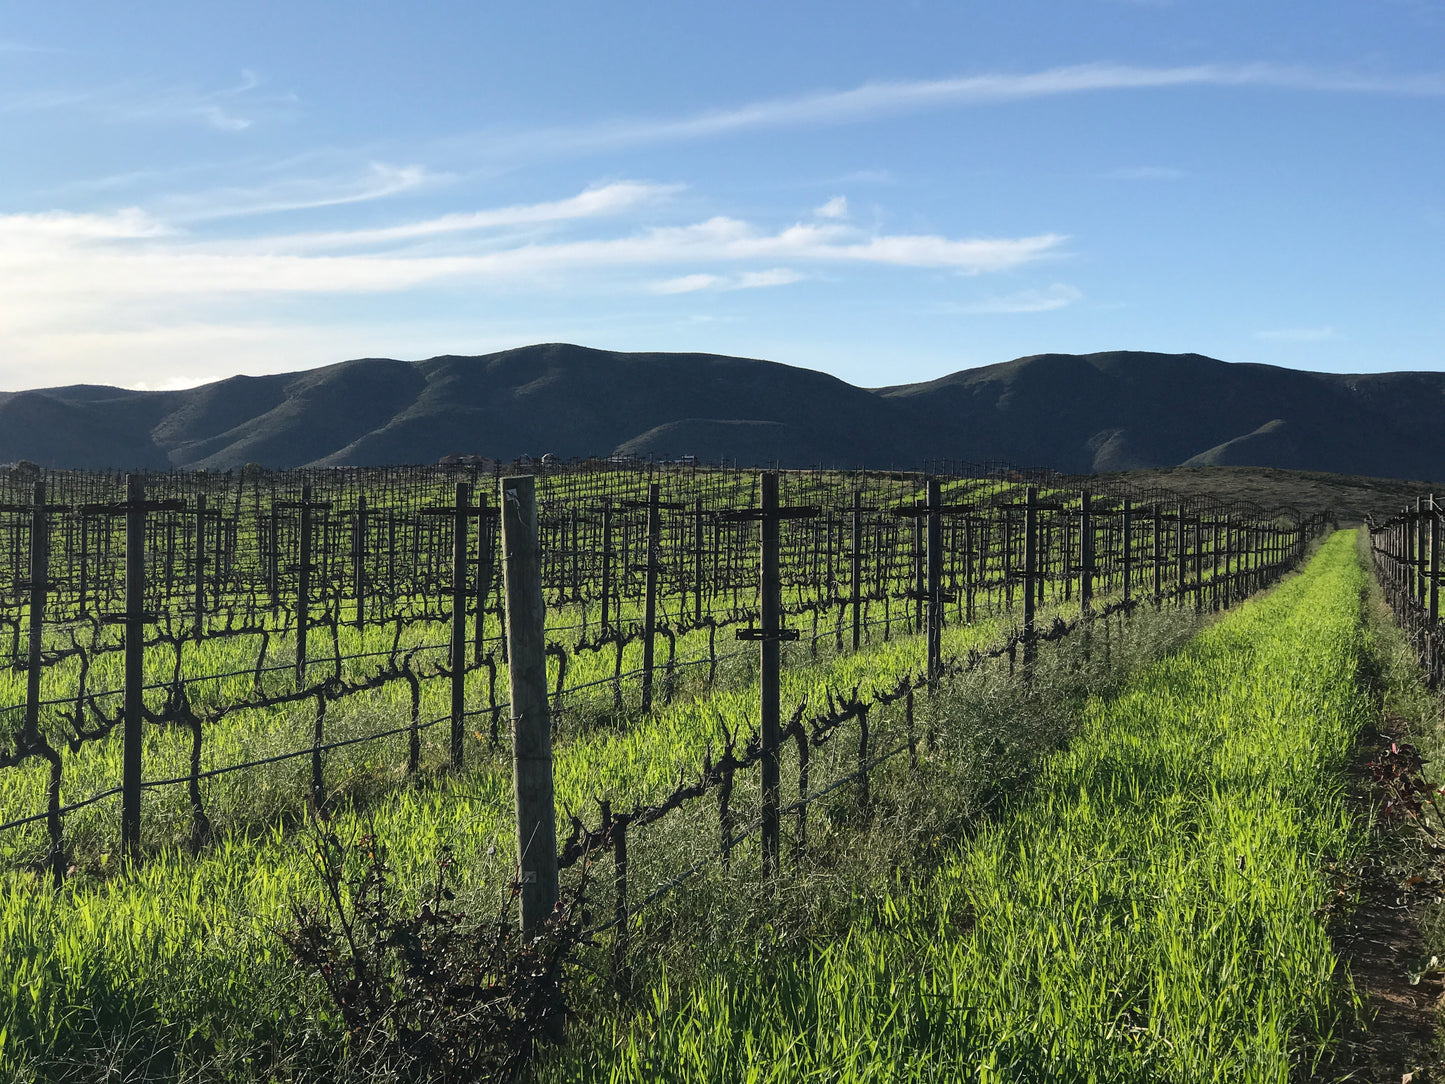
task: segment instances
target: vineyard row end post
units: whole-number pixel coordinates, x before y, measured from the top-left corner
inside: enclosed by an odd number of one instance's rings
[[[660,483],[651,482],[648,489],[645,554],[645,584],[641,708],[644,713],[651,711],[654,683],[656,606],[657,596],[657,577],[660,554]]]
[[[929,477],[927,484],[927,583],[928,605],[927,628],[927,674],[930,692],[936,688],[941,668],[943,613],[943,559],[941,482],[935,477]]]
[[[450,763],[453,771],[461,771],[464,760],[466,651],[467,647],[468,543],[471,487],[468,482],[460,481],[455,484],[453,515],[452,594],[450,653]]]
[[[550,706],[546,672],[545,616],[534,478],[528,475],[500,478],[501,534],[513,747],[520,922],[523,935],[536,933],[554,909],[559,896]]]
[[[135,857],[139,849],[143,738],[143,673],[145,581],[145,536],[146,518],[145,493],[142,476],[133,474],[127,476],[126,504],[126,570],[124,628],[124,710],[122,804],[122,842],[125,853]]]

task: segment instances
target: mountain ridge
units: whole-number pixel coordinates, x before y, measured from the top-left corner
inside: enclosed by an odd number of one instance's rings
[[[614,352],[553,342],[476,356],[444,355],[416,362],[366,357],[294,373],[232,377],[186,390],[138,391],[93,384],[0,393],[0,462],[27,459],[50,466],[97,469],[235,469],[253,461],[272,468],[431,462],[452,451],[507,459],[550,452],[564,458],[618,454],[736,461],[742,465],[916,467],[928,460],[1008,460],[1074,472],[1209,465],[1242,465],[1394,477],[1445,478],[1445,443],[1437,436],[1445,410],[1445,373],[1327,374],[1193,355],[1114,350],[1084,355],[1045,353],[952,373],[930,381],[862,389],[825,373],[764,360],[700,353]]]

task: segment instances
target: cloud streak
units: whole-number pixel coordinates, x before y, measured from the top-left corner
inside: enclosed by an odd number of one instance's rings
[[[972,303],[950,306],[947,311],[971,315],[1014,314],[1036,313],[1060,309],[1076,303],[1084,298],[1081,290],[1069,284],[1056,283],[1045,289],[1029,289],[1007,295],[990,297]]]
[[[918,110],[973,106],[1090,93],[1195,87],[1251,87],[1312,92],[1445,97],[1445,73],[1400,75],[1260,63],[1156,67],[1100,63],[1056,68],[1032,73],[993,73],[934,80],[871,82],[854,88],[773,99],[676,118],[638,118],[573,128],[536,131],[488,139],[503,149],[519,151],[592,150],[651,143],[699,139],[758,129],[855,123]]]
[[[509,296],[634,297],[734,292],[786,286],[814,276],[818,269],[930,269],[971,276],[1013,269],[1064,256],[1063,234],[984,238],[881,232],[832,218],[777,226],[722,215],[670,225],[638,224],[636,210],[663,203],[682,186],[624,180],[585,189],[560,199],[492,208],[367,229],[313,234],[258,233],[245,238],[207,236],[193,224],[135,208],[99,214],[68,212],[0,215],[0,373],[6,384],[34,385],[39,367],[85,368],[90,357],[150,366],[156,358],[183,370],[185,357],[204,357],[211,372],[219,366],[254,369],[248,356],[294,359],[304,343],[348,341],[354,327],[287,342],[277,323],[311,299],[364,299],[376,333],[425,290],[450,289],[491,304]],[[145,369],[152,382],[174,375]]]
[[[710,291],[727,291],[789,285],[803,280],[807,276],[788,268],[776,268],[764,270],[744,272],[731,276],[702,273],[687,275],[654,283],[651,288],[652,292],[664,295],[671,295]]]

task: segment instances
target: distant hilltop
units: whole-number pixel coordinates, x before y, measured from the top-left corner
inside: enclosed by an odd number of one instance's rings
[[[547,343],[475,357],[443,356],[417,362],[362,358],[299,373],[231,378],[183,391],[133,391],[89,384],[0,394],[0,462],[26,460],[57,468],[234,470],[252,462],[269,468],[435,463],[448,456],[511,462],[523,456],[650,458],[759,465],[912,468],[931,460],[1008,460],[1077,473],[1186,465],[1248,465],[1387,477],[1445,478],[1445,373],[1323,374],[1181,354],[1117,351],[1083,355],[1043,354],[959,372],[924,383],[865,389],[819,372],[766,361],[705,354],[615,352]]]

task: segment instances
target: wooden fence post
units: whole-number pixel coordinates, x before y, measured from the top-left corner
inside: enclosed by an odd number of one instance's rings
[[[1155,502],[1152,507],[1153,519],[1153,597],[1156,610],[1162,607],[1163,575],[1162,510],[1159,503]]]
[[[452,601],[450,653],[450,765],[453,771],[461,771],[464,761],[466,646],[467,648],[468,544],[471,488],[468,482],[456,482],[455,487],[453,514]]]
[[[1428,570],[1426,554],[1428,543],[1428,537],[1423,497],[1417,497],[1414,520],[1417,560],[1414,572],[1415,596],[1423,610],[1428,599]]]
[[[851,630],[852,648],[855,653],[860,649],[862,601],[864,592],[862,580],[863,518],[862,491],[855,488],[853,495],[851,529],[851,553],[850,558],[852,617]]]
[[[1091,492],[1086,490],[1081,493],[1080,530],[1080,590],[1081,612],[1086,616],[1092,613],[1093,605],[1095,566],[1095,526]]]
[[[703,622],[704,562],[704,504],[702,496],[695,499],[694,515],[695,519],[694,548],[694,627],[701,627]]]
[[[87,598],[89,567],[89,541],[88,534],[90,517],[81,508],[78,513],[80,521],[78,609],[79,615],[83,617],[87,614]]]
[[[38,735],[38,727],[44,620],[47,601],[49,570],[49,540],[45,482],[36,480],[33,489],[29,557],[29,580],[28,649],[26,679],[26,701],[23,729],[26,745]]]
[[[298,689],[304,686],[307,663],[307,644],[309,620],[312,535],[311,505],[311,485],[305,484],[302,489],[300,510],[298,580],[296,614],[296,639],[295,684]]]
[[[979,577],[978,568],[980,562],[977,555],[974,516],[966,514],[964,518],[964,579],[965,601],[965,624],[972,625],[975,619],[976,583]]]
[[[365,493],[358,495],[355,513],[352,554],[353,565],[352,574],[355,603],[354,625],[358,629],[364,628],[366,601],[366,587],[365,564],[368,523],[368,511]]]
[[[542,587],[534,477],[519,476],[500,479],[503,563],[513,739],[518,868],[521,900],[520,922],[524,935],[534,934],[552,912],[559,897],[549,697],[547,685],[545,643],[545,605]]]
[[[936,478],[929,478],[927,485],[927,543],[928,547],[927,588],[928,595],[927,654],[928,679],[930,691],[936,686],[941,670],[941,644],[944,615],[943,589],[942,580],[943,574],[942,509],[941,482]]]
[[[203,640],[205,612],[205,569],[207,562],[206,537],[207,497],[203,492],[196,496],[195,508],[196,520],[196,531],[194,561],[194,602],[195,638],[198,642]]]
[[[921,515],[913,518],[913,576],[912,595],[914,603],[912,632],[916,634],[923,629],[924,601],[927,592],[924,546],[924,524]]]
[[[601,635],[604,640],[610,632],[610,609],[612,589],[612,556],[613,512],[611,498],[604,496],[601,501],[602,509],[602,546],[600,554],[601,566],[601,602],[600,625]]]
[[[480,665],[485,655],[485,624],[487,600],[490,594],[493,572],[493,536],[490,523],[491,511],[487,495],[482,493],[478,495],[477,518],[477,569],[475,590],[476,610],[474,625],[473,658],[474,665]]]
[[[1037,486],[1028,486],[1026,492],[1024,550],[1024,583],[1023,648],[1025,681],[1031,681],[1037,656],[1037,631],[1035,625],[1035,603],[1033,585],[1038,573],[1037,535],[1038,491]]]
[[[1061,513],[1063,537],[1060,574],[1063,581],[1064,593],[1064,600],[1067,604],[1072,600],[1074,567],[1073,562],[1073,514],[1066,506]],[[1082,544],[1080,564],[1086,563],[1086,558],[1082,555]]]
[[[1440,556],[1442,517],[1442,511],[1432,493],[1429,498],[1430,516],[1430,539],[1428,614],[1431,629],[1433,633],[1430,674],[1431,688],[1438,688],[1441,680],[1441,659],[1439,649],[1441,637],[1439,609]]]
[[[50,583],[51,551],[49,513],[64,508],[46,505],[46,487],[43,481],[35,481],[33,489],[28,561],[28,580],[23,584],[28,596],[28,637],[26,671],[26,697],[22,728],[13,738],[16,757],[35,754],[46,760],[49,767],[46,820],[50,845],[46,858],[54,888],[58,890],[63,884],[67,865],[64,852],[60,797],[62,777],[62,762],[59,752],[39,731],[40,682],[43,664],[43,636]],[[15,580],[20,581],[19,527],[12,533]],[[23,506],[6,506],[6,511],[20,511]]]
[[[1180,502],[1176,508],[1176,527],[1177,567],[1176,604],[1182,609],[1187,590],[1188,572],[1188,557],[1185,532],[1186,520],[1184,503]]]
[[[781,593],[779,558],[780,533],[778,475],[775,471],[761,474],[760,565],[760,701],[762,816],[762,872],[765,879],[778,870],[780,843],[780,661]]]
[[[1133,520],[1132,501],[1128,498],[1124,498],[1122,505],[1122,584],[1123,600],[1126,606],[1131,602],[1133,553]]]
[[[122,841],[125,852],[133,857],[138,855],[140,839],[140,818],[143,740],[143,661],[145,612],[145,539],[146,517],[144,484],[140,474],[127,475],[126,518],[126,573],[124,627],[124,710],[122,804]]]
[[[641,710],[646,713],[652,709],[654,678],[656,605],[660,542],[660,483],[649,483],[647,511],[645,554],[645,584]]]

